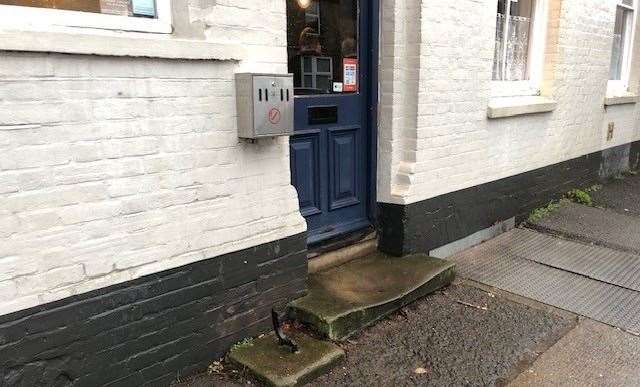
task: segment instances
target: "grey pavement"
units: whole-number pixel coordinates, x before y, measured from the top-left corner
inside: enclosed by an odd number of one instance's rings
[[[618,212],[624,214],[630,214],[640,216],[640,174],[634,175],[627,175],[623,178],[613,180],[604,185],[601,189],[591,194],[595,205],[600,207],[604,207]]]
[[[582,386],[586,387],[605,386],[640,386],[640,338],[631,336],[615,328],[586,319],[538,358],[532,366],[511,383],[511,387],[538,386]]]
[[[558,210],[534,223],[532,227],[538,230],[590,243],[636,253],[640,253],[640,216],[626,215],[610,209],[596,208],[569,202],[563,202]]]
[[[494,239],[455,255],[452,259],[457,262],[460,276],[584,316],[578,326],[545,352],[509,385],[519,386],[640,386],[640,176],[628,176],[624,179],[613,181],[592,195],[596,208],[573,203],[563,203],[559,210],[528,227],[533,229],[515,229]]]

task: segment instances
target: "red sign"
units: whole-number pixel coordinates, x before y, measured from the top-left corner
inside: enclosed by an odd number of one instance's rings
[[[268,113],[268,119],[271,124],[275,124],[274,125],[279,123],[281,118],[281,112],[276,108],[272,108]]]
[[[358,92],[358,81],[357,83],[358,75],[358,59],[354,58],[343,58],[343,92]]]

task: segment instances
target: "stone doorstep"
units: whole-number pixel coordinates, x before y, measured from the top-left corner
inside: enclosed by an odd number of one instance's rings
[[[421,254],[406,256],[401,258],[391,257],[381,253],[377,253],[322,272],[310,274],[308,281],[308,294],[288,304],[288,314],[290,318],[310,325],[320,333],[332,340],[343,340],[411,302],[451,283],[455,276],[455,263]]]
[[[299,332],[293,332],[289,334],[299,346],[299,352],[294,354],[278,345],[276,337],[273,333],[255,339],[249,344],[240,346],[232,349],[229,354],[229,359],[236,364],[246,368],[256,377],[270,386],[284,387],[297,386],[307,383],[328,371],[344,358],[345,354],[341,348],[330,342],[318,340]]]
[[[309,259],[308,264],[308,272],[312,274],[332,268],[346,263],[352,260],[358,259],[373,254],[377,251],[377,238],[373,237],[374,238],[366,238],[343,248],[324,253]]]

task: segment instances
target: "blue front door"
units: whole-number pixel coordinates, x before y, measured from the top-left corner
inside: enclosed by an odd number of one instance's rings
[[[292,183],[297,189],[302,215],[306,218],[310,244],[369,226],[368,167],[370,156],[370,128],[368,124],[368,100],[369,86],[368,77],[370,53],[368,14],[368,0],[287,0],[289,72],[294,73],[295,103],[295,135],[290,140],[290,151]]]

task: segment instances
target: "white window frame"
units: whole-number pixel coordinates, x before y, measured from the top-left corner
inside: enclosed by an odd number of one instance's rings
[[[544,61],[547,35],[548,13],[548,0],[533,0],[532,23],[529,39],[527,62],[527,72],[528,80],[516,81],[512,81],[492,80],[491,89],[491,97],[498,97],[539,95],[543,79]],[[506,11],[507,21],[510,12],[510,8],[509,4]],[[505,35],[508,35],[508,24],[505,28]],[[502,55],[506,55],[506,46]]]
[[[622,59],[622,65],[621,80],[609,80],[607,86],[607,95],[615,96],[616,95],[621,95],[629,91],[629,86],[632,60],[636,29],[636,22],[638,15],[638,0],[633,0],[633,6],[624,5],[621,0],[617,0],[616,13],[618,7],[624,8],[632,11],[632,16],[630,22],[630,28],[628,28],[624,37],[624,49]]]
[[[171,7],[170,0],[156,0],[156,18],[137,17],[55,9],[9,5],[0,5],[0,29],[9,29],[39,31],[62,27],[83,28],[168,34],[172,32]]]

